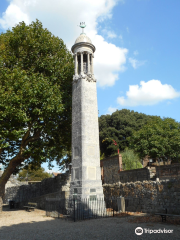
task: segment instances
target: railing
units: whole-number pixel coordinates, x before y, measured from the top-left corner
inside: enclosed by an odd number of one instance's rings
[[[108,217],[113,217],[119,214],[122,210],[122,198],[118,197],[120,198],[108,199],[60,199],[52,198],[46,199],[46,215],[48,216],[60,218],[68,218],[74,221],[90,219]]]

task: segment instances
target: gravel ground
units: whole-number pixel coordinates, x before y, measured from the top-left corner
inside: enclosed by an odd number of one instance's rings
[[[156,222],[142,223],[137,223],[127,222],[135,218],[131,216],[129,217],[122,217],[106,218],[89,220],[81,221],[77,222],[67,221],[63,219],[55,219],[50,217],[46,217],[44,211],[40,210],[36,210],[31,212],[27,212],[23,210],[5,210],[0,215],[0,240],[51,240],[62,239],[75,240],[98,239],[102,240],[119,239],[126,239],[130,240],[139,239],[162,239],[164,240],[169,239],[173,240],[180,239],[180,225],[175,225],[167,223]],[[148,233],[144,233],[138,237],[135,233],[135,227],[142,227],[144,232],[144,228],[151,230],[158,229],[165,230],[173,230],[173,233],[154,233],[150,234]]]

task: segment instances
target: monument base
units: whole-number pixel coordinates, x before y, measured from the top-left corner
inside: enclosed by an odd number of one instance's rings
[[[71,198],[82,199],[87,199],[91,200],[100,199],[104,199],[103,189],[102,185],[102,181],[100,180],[88,180],[84,181],[80,180],[82,181],[73,181],[71,182],[70,193]]]

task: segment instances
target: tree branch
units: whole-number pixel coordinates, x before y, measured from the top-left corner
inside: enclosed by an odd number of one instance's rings
[[[31,137],[30,137],[27,139],[26,140],[24,144],[25,144],[25,147],[29,142],[33,142],[39,139],[41,131],[39,130]]]

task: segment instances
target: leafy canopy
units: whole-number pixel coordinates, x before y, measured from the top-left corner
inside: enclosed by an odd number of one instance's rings
[[[9,172],[17,172],[23,161],[27,161],[33,166],[40,165],[42,162],[56,160],[58,163],[62,158],[70,153],[71,143],[71,99],[73,68],[73,57],[62,40],[51,34],[48,30],[43,28],[42,23],[37,20],[29,25],[22,22],[10,30],[0,35],[0,163],[9,167]]]
[[[25,168],[19,172],[19,175],[18,180],[21,181],[42,181],[43,179],[52,177],[50,173],[45,172],[44,168],[40,167],[41,168],[31,169],[31,168],[30,164],[26,170]]]
[[[145,124],[146,124],[149,119],[153,118],[153,116],[151,116],[144,114],[132,111],[125,109],[121,109],[123,110],[118,110],[110,115],[103,115],[99,117],[99,128],[100,142],[100,146],[101,154],[103,155],[104,153],[105,157],[112,156],[112,155],[117,154],[118,149],[119,147],[120,152],[124,151],[128,146],[129,148],[129,139],[128,137],[132,136],[133,132],[134,131],[138,131]],[[116,145],[115,143],[114,145],[114,141],[118,144]]]
[[[138,131],[133,133],[133,134],[129,140],[130,142],[130,147],[136,151],[142,158],[147,155],[154,159],[161,158],[162,160],[166,160],[170,158],[175,161],[176,161],[176,159],[180,157],[180,123],[176,122],[174,119],[170,118],[166,118],[162,119],[159,117],[155,117],[145,125]]]

